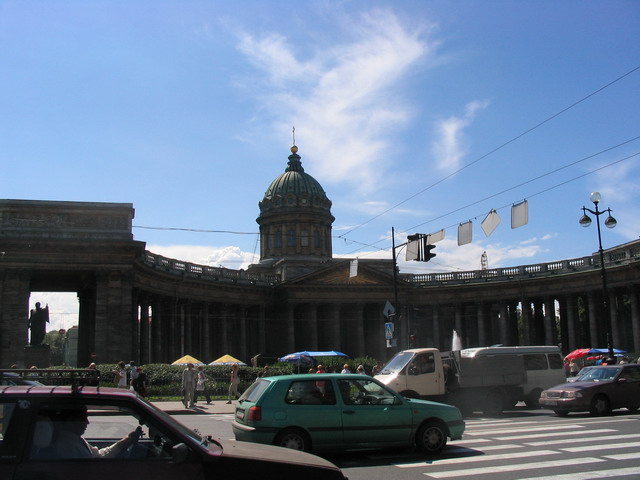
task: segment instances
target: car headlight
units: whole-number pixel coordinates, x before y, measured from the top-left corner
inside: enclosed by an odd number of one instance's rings
[[[581,398],[582,396],[582,394],[580,392],[576,391],[563,391],[562,396],[564,398]]]

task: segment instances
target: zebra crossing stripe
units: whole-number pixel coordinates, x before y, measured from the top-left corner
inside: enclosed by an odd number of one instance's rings
[[[594,446],[583,446],[577,447],[561,448],[560,450],[571,453],[574,453],[588,451],[596,449],[600,451],[605,450],[610,450],[614,449],[635,447],[640,446],[640,442],[629,442],[625,443],[618,443],[606,445],[601,444]]]
[[[583,465],[604,462],[605,460],[589,457],[588,458],[539,462],[493,466],[482,468],[467,468],[459,470],[444,472],[433,472],[423,473],[425,476],[436,479],[445,478],[465,477],[472,478],[478,475],[486,475],[495,476],[496,473],[508,473],[517,471],[532,470],[539,470],[545,468],[552,468],[570,466]],[[557,480],[559,476],[552,476],[547,478]],[[575,479],[575,476],[570,476],[566,479]],[[533,477],[537,480],[541,477]],[[585,478],[595,478],[592,476]],[[637,467],[634,472],[637,473]]]
[[[484,430],[474,430],[470,432],[465,431],[464,435],[475,436],[481,436],[501,434],[516,433],[520,432],[523,429],[517,428],[504,428],[506,429]],[[539,432],[559,430],[576,429],[580,429],[584,430],[586,427],[583,425],[556,425],[554,426],[526,427],[526,431],[531,432]]]
[[[598,470],[586,472],[579,472],[567,474],[533,477],[523,478],[519,480],[590,480],[602,478],[606,478],[626,476],[637,476],[638,472],[638,467],[630,467],[628,468]]]
[[[619,440],[622,436],[618,435],[611,435],[591,436],[581,438],[572,438],[570,441],[574,443],[585,443],[597,441]],[[567,444],[567,438],[561,438],[563,439],[541,441],[537,442],[528,442],[523,445],[534,447],[539,446],[544,446],[560,444]],[[605,429],[601,430],[592,431],[589,433],[611,432],[616,431],[612,429]],[[640,438],[640,435],[625,435],[625,438],[631,439],[632,438]],[[570,432],[574,434],[581,433],[583,432]]]
[[[400,468],[431,467],[436,467],[442,465],[454,465],[468,463],[481,462],[499,460],[505,460],[523,458],[530,458],[540,456],[556,455],[561,454],[561,452],[552,450],[541,450],[537,451],[528,451],[503,454],[477,455],[467,456],[459,458],[454,458],[436,459],[430,460],[428,464],[422,462],[409,464],[400,464],[394,465]]]

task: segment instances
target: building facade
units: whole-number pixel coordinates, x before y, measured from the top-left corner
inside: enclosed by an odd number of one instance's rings
[[[349,260],[332,258],[330,201],[320,184],[305,172],[294,145],[285,171],[270,184],[259,204],[260,262],[242,271],[189,263],[157,255],[145,249],[145,243],[133,240],[132,223],[135,213],[132,204],[0,200],[0,365],[24,364],[30,353],[27,328],[30,295],[40,291],[77,292],[79,303],[77,360],[80,367],[93,361],[101,363],[134,360],[141,363],[169,363],[187,353],[207,362],[227,353],[246,361],[257,354],[266,352],[278,356],[301,350],[340,350],[354,357],[366,355],[383,360],[398,350],[410,346],[433,346],[449,350],[454,328],[462,338],[463,346],[560,344],[565,352],[580,347],[605,347],[607,327],[603,307],[599,257],[595,255],[547,263],[476,271],[417,275],[401,274],[394,280],[392,260],[359,260],[357,276],[351,274]],[[640,352],[640,240],[604,251],[613,346],[632,352]],[[396,347],[388,347],[383,310],[396,294],[398,299],[395,333]]]

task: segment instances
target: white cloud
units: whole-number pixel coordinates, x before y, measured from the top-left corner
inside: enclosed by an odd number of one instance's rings
[[[438,138],[434,143],[432,147],[432,151],[435,157],[437,166],[440,169],[447,172],[454,172],[460,168],[462,159],[466,153],[466,148],[464,140],[464,129],[468,127],[473,122],[478,111],[488,107],[490,101],[486,100],[469,102],[465,108],[465,112],[463,116],[459,117],[452,116],[439,122],[436,128],[438,134]]]
[[[408,102],[402,98],[401,79],[438,45],[421,38],[424,29],[409,30],[391,11],[375,10],[345,22],[345,31],[333,34],[337,39],[333,45],[317,45],[313,51],[295,52],[287,39],[279,35],[268,35],[261,38],[248,34],[243,35],[238,48],[250,61],[264,72],[269,80],[268,85],[260,90],[265,109],[275,118],[286,118],[295,123],[303,160],[313,162],[313,173],[329,182],[350,182],[363,192],[371,190],[382,176],[386,165],[385,154],[392,146],[394,129],[407,123],[412,113]],[[278,120],[274,126],[277,132],[287,128]],[[311,59],[304,62],[297,60],[303,56]]]

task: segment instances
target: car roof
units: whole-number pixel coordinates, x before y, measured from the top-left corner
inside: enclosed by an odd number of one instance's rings
[[[0,386],[0,396],[16,395],[21,396],[27,395],[32,396],[45,396],[53,399],[73,396],[76,397],[86,397],[118,399],[134,399],[138,396],[132,391],[119,388],[99,387],[91,387],[85,386],[81,387],[63,386],[45,386],[17,385],[15,386]]]

